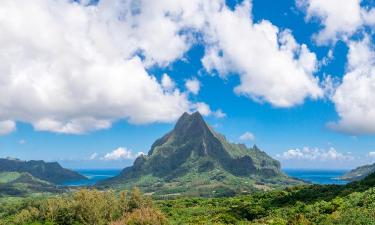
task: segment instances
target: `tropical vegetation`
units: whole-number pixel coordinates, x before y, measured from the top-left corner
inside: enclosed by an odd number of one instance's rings
[[[129,192],[123,191],[117,192],[82,189],[70,194],[63,194],[51,197],[15,198],[2,198],[0,204],[0,224],[53,225],[120,225],[131,224],[135,225],[190,224],[257,224],[290,225],[337,224],[360,225],[375,224],[375,173],[362,180],[345,185],[305,185],[286,188],[282,190],[260,191],[255,193],[231,197],[213,198],[179,197],[172,199],[153,199],[140,193],[139,189],[135,188]]]

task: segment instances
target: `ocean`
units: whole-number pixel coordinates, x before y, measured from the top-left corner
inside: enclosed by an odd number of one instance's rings
[[[336,179],[350,170],[328,170],[306,169],[283,169],[284,172],[288,175],[292,177],[298,178],[308,182],[310,182],[314,184],[337,184],[342,185],[347,183],[348,182]]]
[[[347,182],[336,179],[348,171],[346,170],[328,170],[306,169],[282,169],[286,174],[292,177],[298,178],[315,184],[346,184]],[[66,186],[92,186],[97,182],[101,180],[110,178],[117,175],[121,172],[121,169],[76,169],[76,171],[88,178],[88,180],[77,181],[71,182],[67,182],[62,185]]]
[[[121,172],[121,169],[72,169],[75,171],[87,177],[89,179],[87,180],[75,181],[71,182],[67,182],[62,185],[66,186],[91,186],[95,184],[96,182],[113,177],[117,175]]]

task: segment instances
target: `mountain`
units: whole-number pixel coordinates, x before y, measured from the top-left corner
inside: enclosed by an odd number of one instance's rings
[[[280,169],[280,163],[269,156],[256,146],[248,148],[243,144],[237,144],[229,143],[224,136],[214,131],[203,119],[199,112],[191,114],[185,113],[180,117],[173,130],[154,142],[148,154],[139,156],[132,166],[126,168],[116,177],[100,182],[98,187],[115,187],[128,188],[132,186],[137,186],[155,195],[177,195],[182,194],[186,195],[217,196],[230,195],[240,192],[249,192],[261,189],[265,190],[291,184],[299,184],[303,182],[287,177]]]
[[[25,196],[38,193],[59,193],[64,190],[59,188],[55,185],[46,181],[33,177],[31,174],[23,172],[24,173],[14,172],[2,172],[0,175],[0,197],[7,196]]]
[[[375,173],[375,162],[374,164],[361,166],[352,170],[345,174],[340,177],[341,180],[352,181],[356,181],[364,179],[364,178],[373,173]]]
[[[65,182],[81,180],[88,179],[84,176],[83,176],[76,172],[66,169],[62,167],[56,162],[45,162],[41,160],[22,161],[18,159],[6,158],[0,158],[0,172],[10,172],[27,173],[38,179],[46,181],[55,184],[61,184]]]

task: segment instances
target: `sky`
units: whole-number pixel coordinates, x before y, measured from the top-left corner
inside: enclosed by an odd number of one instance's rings
[[[180,0],[156,0],[152,1],[138,0],[36,0],[32,1],[14,0],[1,0],[0,8],[0,157],[13,157],[26,160],[37,159],[59,162],[67,168],[121,168],[131,165],[137,156],[148,152],[153,142],[173,128],[175,122],[182,113],[199,111],[210,125],[232,142],[257,146],[282,163],[282,168],[348,169],[375,161],[375,51],[374,46],[375,12],[373,0]]]

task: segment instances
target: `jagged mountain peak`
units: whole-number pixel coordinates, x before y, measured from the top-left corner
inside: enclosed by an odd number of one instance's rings
[[[192,132],[196,133],[200,131],[201,132],[204,130],[208,129],[208,126],[204,120],[201,114],[198,111],[191,114],[185,112],[178,120],[173,131],[176,132]]]
[[[195,185],[202,186],[220,185],[224,183],[231,188],[236,188],[237,183],[243,183],[248,189],[252,189],[255,181],[268,182],[275,187],[277,183],[275,180],[282,182],[295,182],[295,180],[289,178],[281,172],[279,162],[273,159],[255,145],[253,148],[248,148],[244,145],[230,143],[220,134],[214,131],[204,120],[202,116],[198,111],[194,113],[184,113],[178,120],[173,130],[154,142],[147,156],[143,155],[136,159],[133,166],[125,168],[120,175],[103,182],[98,185],[116,185],[140,183],[152,178],[166,185],[167,189],[175,185],[180,187],[194,185],[190,182],[199,182]]]

